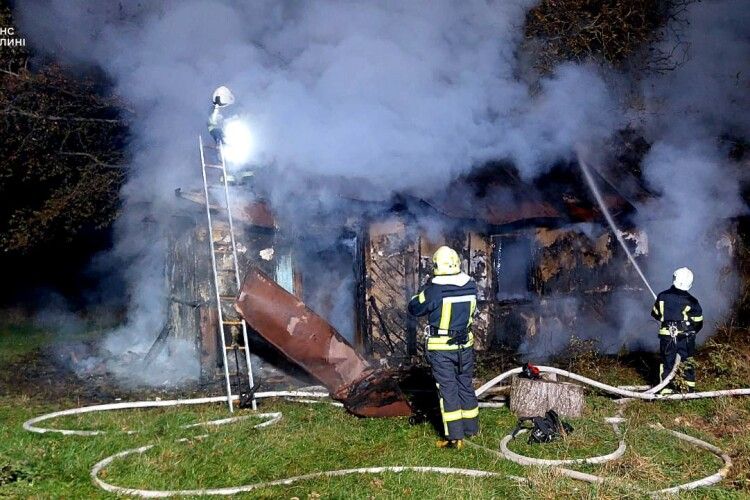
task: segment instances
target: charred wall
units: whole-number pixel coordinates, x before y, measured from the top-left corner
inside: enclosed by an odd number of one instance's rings
[[[161,338],[182,338],[195,343],[195,347],[200,353],[201,359],[216,356],[218,338],[214,335],[211,342],[206,336],[196,334],[206,330],[212,322],[216,326],[216,315],[210,306],[213,295],[210,267],[210,254],[205,223],[191,213],[174,215],[169,229],[167,254],[165,261],[165,277],[169,293],[167,318]],[[168,340],[163,347],[170,349]],[[155,344],[155,348],[161,348]]]
[[[494,270],[497,277],[495,320],[488,341],[489,348],[504,347],[540,356],[557,352],[568,344],[572,336],[587,338],[595,336],[605,341],[601,348],[618,349],[618,345],[605,345],[607,341],[617,342],[617,336],[607,335],[622,330],[623,316],[616,306],[623,299],[642,297],[643,291],[634,270],[611,232],[596,224],[579,224],[559,229],[530,228],[512,233],[493,236],[493,256]],[[625,234],[625,239],[633,245],[631,249],[637,258],[647,253],[647,240],[645,234],[636,231]]]
[[[419,251],[413,233],[401,219],[393,218],[369,225],[367,241],[364,247],[364,283],[365,317],[364,348],[369,355],[385,364],[397,365],[416,353],[416,324],[407,312],[406,306],[410,296],[416,293],[419,276]]]
[[[407,311],[407,304],[410,298],[427,283],[432,274],[431,255],[442,245],[449,245],[458,250],[463,262],[462,266],[478,283],[478,303],[474,326],[477,348],[482,349],[490,329],[493,305],[492,295],[491,244],[489,237],[472,232],[454,232],[442,235],[429,235],[420,231],[403,220],[394,218],[374,223],[369,226],[364,258],[365,306],[363,310],[364,346],[367,352],[382,363],[395,366],[409,360],[411,356],[422,353],[426,323],[423,318],[417,319],[410,316]]]
[[[184,338],[193,341],[200,356],[201,378],[206,383],[223,376],[223,371],[215,293],[212,272],[208,229],[204,211],[186,204],[186,210],[174,216],[169,229],[165,276],[169,292],[167,321],[160,337],[163,341],[163,347],[155,343],[155,349],[169,348],[169,338]],[[240,217],[235,223],[236,248],[241,280],[251,263],[276,280],[284,288],[295,294],[301,294],[301,282],[295,268],[291,244],[263,218],[263,226],[249,223]],[[266,382],[283,379],[285,371],[293,371],[285,360],[255,332],[249,331],[254,366],[264,366],[262,377]],[[217,250],[216,264],[218,270],[232,270],[232,263],[229,228],[226,224],[214,220],[212,239]],[[234,274],[230,272],[218,272],[222,290],[235,290]],[[238,326],[232,326],[224,334],[228,346],[242,337]],[[222,308],[225,319],[239,319],[235,311],[227,301]],[[230,355],[229,363],[234,363]]]
[[[458,249],[463,261],[462,266],[478,283],[478,306],[473,329],[478,350],[503,348],[552,352],[567,344],[572,336],[588,337],[592,331],[619,329],[622,315],[612,306],[614,295],[642,295],[639,282],[613,234],[598,224],[578,224],[555,229],[531,227],[495,234],[470,231],[425,235],[397,217],[372,224],[369,228],[364,260],[364,339],[367,352],[385,364],[397,365],[421,350],[425,320],[411,318],[406,311],[406,303],[431,277],[431,255],[442,244]],[[644,234],[634,232],[625,234],[637,256],[647,253],[647,242]]]
[[[383,365],[396,366],[409,362],[423,351],[425,320],[411,317],[406,308],[408,301],[432,276],[431,254],[442,244],[458,249],[464,269],[478,284],[478,303],[473,329],[478,350],[505,348],[522,351],[553,352],[566,345],[572,335],[585,337],[592,330],[619,328],[620,315],[612,309],[610,298],[617,294],[643,295],[639,283],[612,233],[595,223],[576,224],[552,229],[529,225],[504,232],[478,225],[445,225],[458,229],[426,232],[407,216],[393,215],[325,233],[287,235],[273,227],[258,226],[247,222],[238,224],[237,247],[241,271],[255,265],[340,330],[343,336],[355,347]],[[207,235],[203,217],[183,217],[171,237],[168,277],[172,296],[179,299],[170,303],[169,328],[183,336],[196,331],[205,377],[215,376],[220,364]],[[266,378],[273,379],[294,371],[280,354],[251,331],[251,352],[261,356]],[[647,252],[647,239],[635,231],[625,235],[637,256]],[[216,226],[212,237],[218,246],[228,242],[228,228]],[[218,260],[219,267],[232,264]]]

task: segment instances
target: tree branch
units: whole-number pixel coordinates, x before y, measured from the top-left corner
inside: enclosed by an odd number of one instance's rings
[[[87,122],[98,123],[106,123],[120,125],[127,125],[126,121],[115,119],[92,118],[72,117],[71,116],[65,117],[50,115],[42,115],[22,110],[11,106],[0,112],[0,114],[13,115],[20,115],[40,120],[55,121]]]
[[[78,156],[87,158],[97,165],[103,167],[113,169],[121,170],[125,170],[128,168],[124,165],[116,165],[103,162],[93,155],[88,153],[82,152],[77,152],[59,151],[59,155],[70,156]]]

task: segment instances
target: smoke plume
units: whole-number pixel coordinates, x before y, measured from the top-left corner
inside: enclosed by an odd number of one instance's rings
[[[687,46],[688,60],[678,68],[642,82],[642,92],[648,107],[642,114],[644,128],[652,146],[642,165],[645,180],[660,195],[639,209],[639,224],[651,235],[648,274],[657,291],[670,286],[672,270],[686,265],[694,271],[695,283],[691,291],[702,303],[707,326],[699,339],[713,333],[713,326],[722,319],[732,305],[737,293],[738,279],[732,260],[733,218],[746,213],[747,207],[740,194],[741,166],[732,162],[720,140],[724,135],[746,139],[750,134],[750,118],[747,113],[750,102],[750,10],[743,2],[728,0],[690,4],[680,38]],[[662,42],[668,47],[681,41],[671,37]]]
[[[641,224],[665,238],[651,238],[654,261],[649,273],[660,287],[674,268],[685,264],[695,268],[697,294],[707,299],[718,271],[729,262],[710,249],[709,232],[741,209],[736,180],[716,146],[716,134],[732,126],[747,133],[747,117],[737,112],[747,105],[748,22],[739,2],[707,2],[690,8],[693,59],[678,70],[642,83],[649,101],[659,105],[659,120],[645,113],[626,112],[597,65],[563,64],[531,91],[520,75],[519,53],[526,11],[537,2],[530,0],[484,1],[274,1],[186,0],[94,2],[83,0],[26,0],[18,3],[16,16],[34,47],[71,63],[102,67],[134,111],[131,176],[123,192],[124,212],[117,225],[118,243],[113,255],[129,264],[130,310],[128,323],[110,336],[105,346],[112,350],[146,350],[164,322],[166,295],[163,277],[164,231],[175,202],[175,187],[196,187],[199,180],[195,139],[204,129],[212,90],[226,84],[238,97],[234,112],[249,117],[256,143],[255,162],[273,167],[283,181],[270,186],[272,200],[281,214],[293,214],[302,225],[306,211],[299,208],[312,176],[340,176],[343,188],[364,200],[381,193],[407,192],[426,196],[443,189],[447,181],[485,161],[499,158],[511,160],[526,178],[533,178],[556,160],[572,158],[574,144],[598,142],[633,120],[640,120],[655,143],[645,163],[645,178],[662,195],[643,212],[666,210],[673,216],[660,225],[647,216]],[[191,356],[169,360],[197,376]],[[710,311],[712,317],[725,310],[732,293],[728,291]],[[323,201],[331,207],[344,203],[332,193]]]

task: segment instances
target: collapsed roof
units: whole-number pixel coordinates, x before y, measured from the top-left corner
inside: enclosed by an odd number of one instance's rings
[[[515,167],[506,162],[490,162],[454,179],[445,189],[431,195],[387,192],[362,179],[355,180],[322,176],[313,176],[303,185],[306,192],[288,196],[301,200],[313,200],[333,194],[337,200],[348,203],[352,212],[372,214],[399,212],[418,214],[431,212],[454,220],[480,223],[494,228],[537,221],[552,224],[604,221],[603,215],[593,199],[576,163],[560,163],[535,179],[524,179]],[[630,173],[621,169],[600,167],[593,172],[605,202],[615,218],[636,212],[635,204],[651,195],[640,180]],[[252,195],[233,210],[234,219],[253,226],[272,229],[279,226],[278,219],[285,219],[276,206],[260,193]],[[183,191],[178,189],[176,193],[179,197],[201,204],[205,204],[203,193],[196,191]],[[340,205],[321,202],[316,208],[322,212]]]

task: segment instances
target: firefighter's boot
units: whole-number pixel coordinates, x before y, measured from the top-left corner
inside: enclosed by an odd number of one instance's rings
[[[436,446],[439,448],[450,448],[461,449],[464,447],[464,443],[462,439],[455,440],[441,439],[436,442]]]

